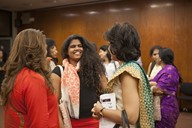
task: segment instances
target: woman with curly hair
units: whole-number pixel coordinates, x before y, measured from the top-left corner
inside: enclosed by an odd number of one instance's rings
[[[45,35],[41,31],[33,29],[25,29],[18,34],[15,39],[11,50],[10,55],[5,65],[5,72],[6,70],[5,78],[3,81],[1,90],[2,102],[4,106],[5,124],[5,128],[20,128],[18,127],[27,128],[59,128],[58,112],[57,110],[58,108],[56,96],[53,91],[53,87],[50,81],[50,75],[48,66],[46,58],[47,51],[46,50],[46,46]]]
[[[114,92],[116,97],[116,110],[105,108],[102,106],[100,102],[95,103],[92,110],[93,114],[93,117],[98,118],[102,117],[107,119],[117,124],[116,126],[122,125],[122,115],[121,117],[122,109],[126,111],[129,123],[131,128],[154,128],[153,107],[152,93],[151,92],[149,83],[145,73],[141,66],[136,62],[141,55],[140,48],[140,39],[137,31],[134,26],[128,23],[124,23],[122,24],[116,24],[110,29],[105,33],[106,40],[110,43],[109,48],[110,53],[113,60],[118,61],[120,65],[107,84],[107,92]]]
[[[93,105],[98,99],[99,90],[106,84],[107,80],[105,76],[105,70],[96,51],[90,42],[83,37],[79,35],[70,35],[64,42],[61,51],[62,56],[63,60],[62,64],[63,68],[63,75],[60,74],[62,74],[60,68],[57,66],[52,72],[52,76],[53,84],[56,90],[58,98],[58,102],[61,97],[61,88],[65,88],[67,91],[69,98],[68,104],[69,102],[71,103],[68,107],[72,128],[98,128],[99,126],[98,120],[92,118],[91,107],[92,109]],[[62,119],[61,114],[59,114],[60,120],[60,127],[64,126],[64,124],[62,124]]]

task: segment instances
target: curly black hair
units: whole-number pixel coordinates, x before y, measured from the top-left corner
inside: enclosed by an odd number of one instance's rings
[[[125,61],[126,62],[134,60],[134,61],[139,60],[137,59],[141,56],[140,45],[140,39],[136,29],[135,30],[134,26],[128,23],[122,23],[124,24],[117,23],[110,29],[106,32],[105,31],[104,37],[108,42],[109,40],[110,46],[110,50],[112,54],[116,55],[116,58],[121,61]]]
[[[89,86],[98,87],[101,85],[101,81],[100,79],[101,75],[105,74],[105,70],[100,60],[100,58],[97,52],[89,41],[83,37],[79,35],[75,34],[76,35],[71,35],[65,40],[61,49],[61,54],[63,59],[68,58],[69,58],[68,51],[69,46],[72,41],[76,39],[80,41],[82,45],[83,49],[83,53],[81,58],[80,59],[80,66],[79,75],[81,83],[83,83],[83,85]]]

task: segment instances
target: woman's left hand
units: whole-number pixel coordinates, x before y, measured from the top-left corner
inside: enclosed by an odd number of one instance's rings
[[[94,105],[91,111],[92,111],[93,114],[92,115],[94,118],[99,119],[101,118],[100,111],[103,107],[99,101],[96,102],[98,103],[94,103]]]

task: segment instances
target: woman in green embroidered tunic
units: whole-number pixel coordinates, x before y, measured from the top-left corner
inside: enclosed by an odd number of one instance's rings
[[[141,67],[135,61],[139,58],[141,54],[140,49],[140,41],[139,36],[136,30],[132,25],[128,23],[122,24],[116,24],[104,34],[106,39],[110,44],[109,49],[113,60],[119,61],[120,66],[109,81],[107,85],[106,92],[114,92],[116,95],[116,105],[117,109],[115,110],[103,108],[99,102],[95,103],[92,112],[94,117],[99,119],[101,116],[110,120],[118,124],[122,124],[121,111],[125,108],[131,128],[137,128],[135,127],[146,128],[154,128],[153,105],[152,94],[150,90],[150,86],[145,73]]]

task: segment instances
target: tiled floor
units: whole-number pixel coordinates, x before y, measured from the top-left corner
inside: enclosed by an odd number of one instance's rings
[[[179,118],[177,122],[176,128],[192,128],[192,113],[181,112]],[[4,123],[3,114],[3,109],[4,108],[0,107],[0,128],[4,128],[4,124],[3,121]]]

